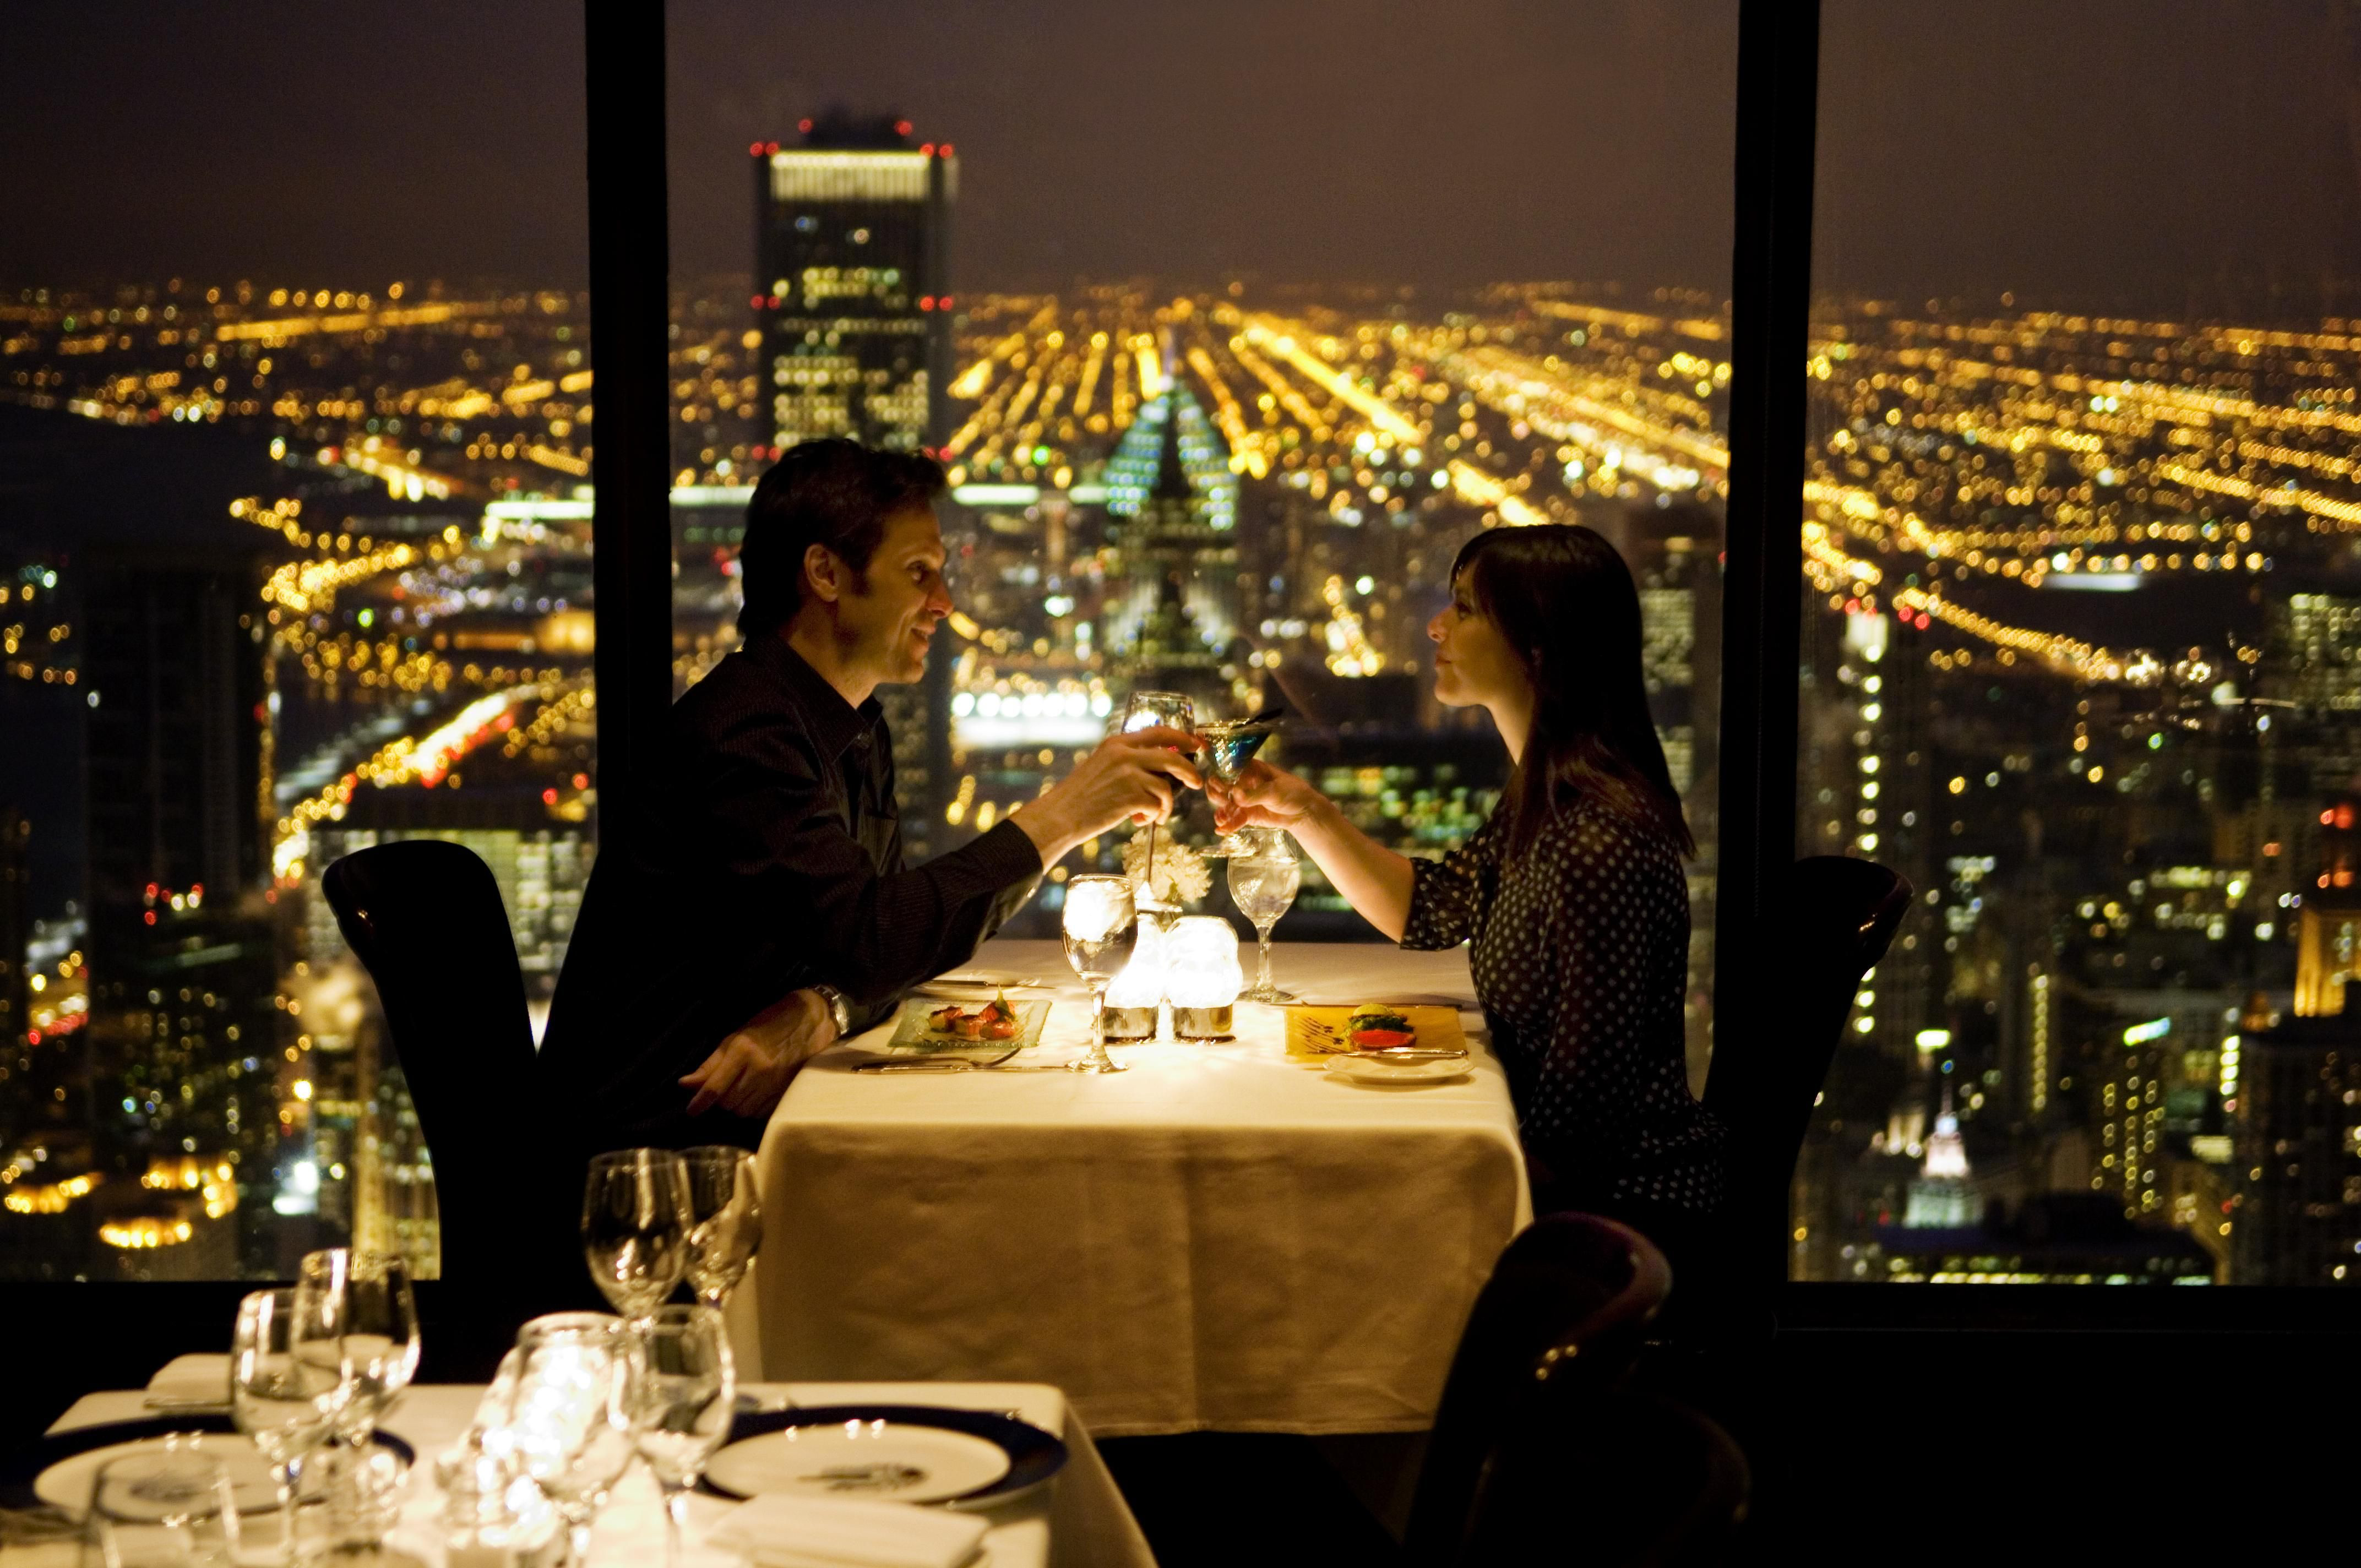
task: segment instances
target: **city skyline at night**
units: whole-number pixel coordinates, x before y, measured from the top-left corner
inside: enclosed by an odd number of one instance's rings
[[[1278,15],[1223,5],[1170,40],[1145,19],[1034,0],[994,23],[948,14],[891,42],[854,13],[782,19],[717,0],[674,7],[671,116],[673,671],[677,694],[736,647],[738,550],[751,486],[784,446],[835,433],[940,457],[954,613],[924,683],[885,693],[906,844],[923,858],[990,830],[1087,752],[1135,685],[1184,685],[1209,717],[1284,709],[1273,749],[1389,846],[1433,856],[1465,842],[1492,806],[1507,761],[1483,716],[1436,703],[1427,634],[1459,547],[1486,528],[1579,522],[1609,538],[1634,573],[1652,714],[1697,839],[1686,1015],[1693,1081],[1713,1048],[1722,664],[1789,656],[1721,642],[1730,483],[1732,5]],[[1857,994],[1795,1185],[1790,1271],[1812,1280],[2361,1283],[2361,1141],[2345,1120],[2361,836],[2361,110],[2313,81],[2361,58],[2352,7],[2117,5],[1938,17],[1831,0],[1824,11],[1806,478],[1792,515],[1801,541],[1797,852],[1877,859],[1914,883],[1914,912]],[[203,24],[221,71],[159,73],[186,20],[148,18],[154,49],[110,60],[74,17],[32,27],[59,70],[0,112],[27,170],[0,203],[0,1266],[37,1276],[267,1276],[308,1245],[350,1235],[433,1256],[433,1173],[373,997],[317,891],[335,857],[407,834],[462,841],[492,867],[534,1005],[546,1003],[598,843],[591,467],[599,414],[582,242],[579,22],[555,10],[500,91],[561,130],[488,128],[460,15],[428,5],[367,46],[409,59],[399,135],[376,77],[299,67],[275,12]],[[177,161],[59,102],[108,71],[188,131]],[[1309,872],[1281,938],[1368,938],[1339,892]],[[1055,871],[1010,931],[1053,935],[1066,876],[1120,863],[1112,835]],[[1202,799],[1173,832],[1212,841]]]

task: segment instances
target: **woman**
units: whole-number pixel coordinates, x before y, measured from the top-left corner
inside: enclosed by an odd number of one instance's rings
[[[1583,527],[1498,528],[1471,539],[1453,565],[1451,604],[1430,623],[1439,702],[1488,709],[1512,760],[1511,774],[1494,815],[1466,845],[1437,861],[1410,860],[1371,840],[1306,782],[1257,761],[1216,804],[1220,828],[1262,823],[1287,828],[1363,916],[1406,948],[1433,950],[1469,941],[1475,983],[1517,1108],[1539,1212],[1574,1208],[1625,1219],[1673,1251],[1709,1220],[1721,1202],[1724,1131],[1689,1095],[1685,1066],[1683,1008],[1690,922],[1682,858],[1696,851],[1645,702],[1638,598],[1627,566],[1599,534]]]

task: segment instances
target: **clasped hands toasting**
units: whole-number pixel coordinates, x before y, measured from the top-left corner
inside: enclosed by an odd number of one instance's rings
[[[1038,850],[1045,871],[1079,845],[1125,824],[1161,823],[1171,816],[1180,787],[1208,788],[1208,782],[1190,759],[1200,750],[1200,740],[1184,730],[1153,726],[1109,736],[1057,784],[1009,815]],[[745,1117],[767,1115],[804,1062],[838,1040],[835,1014],[820,991],[806,989],[793,992],[728,1036],[700,1066],[679,1081],[693,1092],[686,1110],[694,1115],[718,1106]]]

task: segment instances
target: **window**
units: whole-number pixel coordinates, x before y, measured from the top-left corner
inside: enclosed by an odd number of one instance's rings
[[[1804,618],[1798,850],[1881,860],[1917,888],[1916,913],[1861,990],[1793,1193],[1795,1277],[1876,1282],[2361,1283],[2361,1171],[2351,1135],[2361,1038],[2342,1003],[2353,957],[2356,594],[2345,563],[2361,512],[2352,468],[2361,286],[2349,267],[2357,220],[2349,17],[2323,6],[1987,8],[1938,16],[1833,0],[1825,10]]]
[[[1279,702],[1290,716],[1273,754],[1348,803],[1361,824],[1411,854],[1441,854],[1481,824],[1506,768],[1487,718],[1434,703],[1424,626],[1443,605],[1455,551],[1478,529],[1546,520],[1590,522],[1617,542],[1640,580],[1658,728],[1704,846],[1694,866],[1693,1058],[1701,1072],[1708,1031],[1720,552],[1734,6],[1521,14],[1516,46],[1444,17],[1238,7],[1184,18],[1046,6],[1027,16],[944,16],[917,29],[859,11],[721,27],[686,9],[672,21],[673,76],[704,85],[674,100],[669,156],[675,301],[676,643],[685,679],[732,645],[731,553],[750,478],[794,441],[837,433],[939,452],[954,488],[943,512],[959,604],[923,685],[884,691],[910,841],[938,853],[989,828],[1094,745],[1135,686],[1187,690],[1203,717],[1242,717]],[[1358,939],[1375,935],[1310,866],[1280,938]],[[1114,838],[1084,847],[1011,929],[1054,934],[1062,875],[1121,854]],[[1210,847],[1211,817],[1197,802],[1180,837]],[[1227,910],[1217,861],[1204,908]]]
[[[402,836],[458,839],[493,866],[530,984],[546,996],[592,850],[586,462],[592,418],[578,130],[582,76],[577,12],[544,5],[458,47],[431,16],[374,14],[366,24],[254,12],[140,16],[133,48],[115,13],[27,18],[12,47],[42,63],[3,111],[16,168],[0,296],[0,1277],[110,1280],[286,1277],[305,1249],[346,1241],[404,1252],[430,1274],[436,1249],[433,1173],[374,997],[318,892],[321,870],[343,852]]]

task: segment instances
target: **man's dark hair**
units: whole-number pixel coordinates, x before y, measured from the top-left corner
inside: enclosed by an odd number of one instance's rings
[[[861,587],[890,517],[928,505],[946,491],[948,480],[941,465],[922,455],[872,449],[842,437],[808,440],[787,450],[759,480],[749,506],[740,561],[743,606],[739,623],[741,641],[750,641],[786,623],[800,607],[803,564],[809,545],[823,544],[851,566]]]

